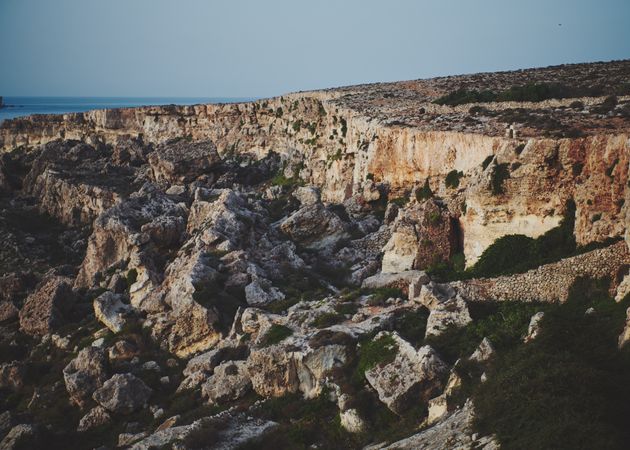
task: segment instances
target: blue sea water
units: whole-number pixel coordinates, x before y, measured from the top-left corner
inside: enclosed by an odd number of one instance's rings
[[[75,112],[81,112],[98,109],[120,108],[153,105],[186,105],[216,103],[228,103],[254,100],[250,98],[222,98],[200,97],[193,98],[187,97],[62,97],[3,97],[4,107],[0,108],[0,122],[7,119],[35,114],[59,114]]]

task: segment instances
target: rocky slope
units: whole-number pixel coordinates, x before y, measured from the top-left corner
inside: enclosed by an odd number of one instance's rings
[[[617,354],[626,355],[630,255],[627,249],[630,147],[630,62],[605,63],[362,86],[295,94],[243,104],[151,107],[15,119],[0,125],[0,228],[5,244],[0,251],[0,447],[29,446],[167,448],[408,448],[495,448],[517,444],[483,393],[501,381],[503,364],[516,352],[545,351],[556,323],[581,308],[607,326],[596,336]],[[565,97],[528,102],[531,90]],[[477,103],[440,104],[464,96]],[[578,302],[579,293],[599,294]],[[587,282],[607,284],[579,290]]]

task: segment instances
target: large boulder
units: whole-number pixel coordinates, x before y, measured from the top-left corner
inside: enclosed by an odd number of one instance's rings
[[[343,221],[333,212],[320,203],[305,205],[282,222],[280,226],[282,231],[294,241],[312,250],[332,250],[338,242],[351,236],[346,232]]]
[[[140,379],[129,373],[117,374],[105,382],[101,388],[94,392],[93,399],[102,406],[111,412],[125,414],[129,414],[142,408],[145,407],[153,391]]]
[[[111,416],[107,410],[101,406],[96,406],[90,410],[87,414],[80,419],[77,429],[78,432],[84,432],[89,430],[95,428],[108,424],[111,420]]]
[[[68,364],[63,370],[64,381],[71,401],[81,407],[85,405],[96,389],[100,388],[107,377],[107,363],[105,354],[103,350],[95,347],[89,346],[80,351],[78,355],[72,360]]]
[[[253,350],[250,355],[247,361],[248,370],[250,375],[253,388],[256,393],[264,397],[280,397],[286,394],[298,392],[299,386],[299,382],[295,360],[291,356],[284,347],[278,345],[274,345],[269,347]]]
[[[426,332],[426,336],[438,336],[445,332],[448,328],[452,327],[461,328],[472,322],[472,319],[466,302],[459,295],[439,304],[432,309],[427,320]]]
[[[395,273],[415,269],[425,269],[431,265],[449,260],[450,256],[456,251],[458,239],[456,228],[447,210],[442,209],[435,201],[431,200],[423,203],[416,203],[406,209],[401,210],[392,226],[392,236],[383,249],[382,271]]]
[[[411,270],[395,273],[379,273],[363,280],[361,287],[365,289],[396,288],[408,293],[410,285],[421,286],[429,282],[429,278],[424,271]]]
[[[154,177],[156,181],[165,181],[169,183],[187,183],[192,181],[201,175],[209,173],[221,160],[219,155],[213,142],[208,140],[203,141],[191,142],[186,139],[176,139],[157,146],[154,151],[149,156],[149,161]]]
[[[27,299],[19,314],[21,328],[25,333],[42,336],[50,333],[65,323],[70,314],[76,298],[72,290],[72,280],[65,277],[55,276],[51,276],[42,281],[31,295]]]
[[[389,407],[395,413],[402,414],[410,407],[431,398],[442,386],[442,379],[449,369],[431,346],[424,346],[417,350],[410,344],[395,333],[381,332],[374,338],[377,340],[386,336],[391,336],[397,347],[396,354],[393,360],[385,364],[378,365],[365,372],[365,376],[370,385],[377,391],[379,399]]]
[[[251,388],[251,381],[246,361],[227,361],[216,367],[212,376],[206,381],[202,387],[202,396],[208,399],[209,404],[220,404],[227,401],[236,400],[244,396]]]

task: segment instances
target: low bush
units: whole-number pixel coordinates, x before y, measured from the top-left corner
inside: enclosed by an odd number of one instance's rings
[[[448,173],[445,179],[445,183],[447,187],[455,189],[459,186],[460,180],[463,176],[463,172],[454,169]]]
[[[261,340],[261,346],[264,347],[270,346],[279,343],[293,334],[293,331],[289,328],[285,326],[277,324],[273,324],[269,329]]]

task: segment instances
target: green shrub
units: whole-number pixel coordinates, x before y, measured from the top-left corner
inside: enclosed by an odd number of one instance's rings
[[[319,315],[313,320],[312,325],[318,328],[326,328],[330,326],[334,325],[340,322],[344,319],[343,315],[336,312],[329,312],[327,313],[323,313]]]
[[[130,286],[134,284],[137,280],[137,278],[138,274],[137,269],[133,268],[127,272],[126,280],[127,282],[127,286]]]
[[[445,179],[445,183],[447,187],[455,189],[459,186],[460,180],[463,176],[463,172],[454,169],[448,173]]]
[[[277,324],[273,324],[261,340],[261,346],[265,347],[277,344],[287,338],[293,334],[293,331],[289,328],[285,326]]]
[[[278,107],[275,111],[275,115],[277,118],[281,118],[283,115],[283,111],[282,107]]]
[[[490,156],[486,157],[482,163],[482,169],[485,170],[493,160],[494,159],[494,155],[488,155]]]
[[[355,375],[359,376],[362,379],[366,371],[367,371],[378,365],[385,365],[393,361],[398,351],[398,346],[392,335],[384,335],[377,339],[365,342],[360,347],[358,353],[358,362]]]
[[[518,345],[498,353],[498,357],[488,372],[488,380],[478,386],[474,395],[476,415],[475,428],[482,433],[495,433],[504,449],[564,449],[589,448],[624,449],[630,441],[630,429],[627,425],[627,419],[630,415],[630,354],[629,349],[617,350],[617,337],[623,328],[628,299],[616,304],[608,295],[606,283],[580,279],[574,286],[566,304],[549,307],[545,314],[540,335],[531,343]],[[588,315],[583,312],[590,306],[596,311]]]
[[[416,198],[418,202],[423,201],[433,197],[433,192],[430,187],[428,177],[425,181],[425,183],[421,189],[416,190]]]

